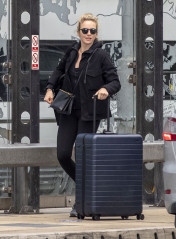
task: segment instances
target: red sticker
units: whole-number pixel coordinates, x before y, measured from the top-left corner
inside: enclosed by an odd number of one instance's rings
[[[32,35],[32,70],[39,70],[39,36],[37,35]]]

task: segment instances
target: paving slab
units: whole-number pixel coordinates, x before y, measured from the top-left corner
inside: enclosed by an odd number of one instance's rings
[[[83,220],[79,220],[76,218],[70,218],[69,215],[71,208],[63,208],[41,209],[39,214],[30,214],[26,215],[12,214],[6,214],[2,211],[0,211],[0,238],[19,238],[17,239],[26,238],[36,238],[54,239],[58,238],[69,239],[85,239],[94,238],[105,239],[116,238],[121,239],[125,238],[132,239],[134,238],[141,239],[145,238],[150,239],[152,238],[157,239],[172,239],[176,238],[176,231],[174,225],[175,216],[168,214],[164,207],[153,207],[148,205],[144,207],[143,213],[145,216],[145,220],[137,220],[136,217],[131,217],[127,220],[122,220],[121,217],[103,217],[98,221],[93,221],[91,218],[87,217]],[[149,236],[151,232],[153,236]]]

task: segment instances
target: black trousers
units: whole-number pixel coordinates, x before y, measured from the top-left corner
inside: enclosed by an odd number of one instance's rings
[[[75,162],[71,159],[73,146],[77,135],[80,133],[92,133],[93,131],[93,121],[82,121],[81,118],[81,114],[80,110],[73,110],[72,114],[67,116],[68,115],[60,115],[59,126],[57,140],[57,154],[58,160],[61,166],[70,177],[75,181]],[[98,128],[101,120],[97,120],[96,123],[96,131]]]

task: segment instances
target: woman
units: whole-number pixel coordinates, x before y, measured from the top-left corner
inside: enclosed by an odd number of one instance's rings
[[[70,177],[75,181],[75,163],[71,158],[73,146],[78,133],[93,133],[93,95],[97,95],[98,99],[97,101],[96,130],[97,130],[101,119],[106,118],[107,106],[107,97],[112,95],[119,91],[121,87],[116,70],[111,61],[107,53],[101,48],[102,44],[97,40],[98,28],[98,22],[97,18],[91,14],[85,14],[80,17],[77,28],[77,33],[80,39],[80,43],[75,43],[66,53],[60,63],[56,68],[48,82],[46,94],[44,100],[50,104],[53,102],[53,90],[60,88],[71,93],[79,77],[79,82],[76,88],[75,98],[71,115],[60,115],[56,112],[56,120],[59,125],[57,141],[57,154],[59,163]],[[77,216],[74,207],[69,216]],[[65,74],[64,82],[60,82],[60,79],[63,74]]]

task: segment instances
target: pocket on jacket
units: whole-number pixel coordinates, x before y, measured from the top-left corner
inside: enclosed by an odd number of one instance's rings
[[[88,70],[87,74],[86,75],[86,80],[87,88],[90,90],[97,90],[101,88],[101,87],[104,83],[102,77],[102,72],[100,71],[96,72],[98,71],[92,70]]]

